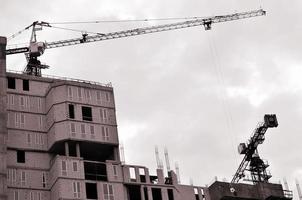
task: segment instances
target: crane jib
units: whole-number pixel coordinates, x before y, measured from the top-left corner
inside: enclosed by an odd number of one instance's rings
[[[236,13],[232,14],[215,16],[206,18],[199,18],[192,20],[181,22],[152,26],[133,29],[122,31],[108,33],[104,34],[100,34],[88,36],[87,34],[83,34],[81,38],[77,38],[57,41],[51,42],[45,42],[45,48],[47,49],[68,46],[72,45],[76,45],[84,43],[94,42],[120,38],[140,35],[159,32],[187,28],[197,26],[204,26],[206,31],[211,29],[211,24],[236,20],[248,18],[265,15],[266,13],[263,9],[256,10],[247,12]],[[6,55],[23,53],[29,52],[29,47],[23,47],[22,48],[6,49]],[[52,27],[48,24],[50,23],[42,22],[38,25]]]

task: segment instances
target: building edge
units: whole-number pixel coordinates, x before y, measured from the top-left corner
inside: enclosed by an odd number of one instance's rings
[[[7,123],[7,107],[6,102],[7,96],[6,89],[7,91],[6,82],[6,53],[5,53],[7,41],[6,37],[1,37],[0,35],[0,162],[0,200],[7,200],[7,186],[6,179],[7,173],[6,158],[7,152],[6,154],[7,149],[6,145],[7,129],[6,125]]]

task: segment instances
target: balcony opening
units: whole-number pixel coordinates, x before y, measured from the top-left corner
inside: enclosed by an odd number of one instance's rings
[[[17,150],[17,163],[25,163],[25,151],[21,150]]]
[[[144,187],[143,189],[144,193],[144,196],[145,200],[149,200],[148,193],[148,191],[147,187]]]
[[[76,157],[77,157],[76,144],[76,142],[72,142],[70,141],[68,142],[69,150],[69,156]]]
[[[9,89],[16,89],[16,79],[12,77],[7,77],[7,85]]]
[[[168,194],[168,200],[174,200],[174,198],[173,189],[169,189],[167,190]]]
[[[29,91],[29,80],[23,80],[23,90],[25,91]]]
[[[105,163],[97,162],[92,162],[84,161],[84,170],[85,178],[86,180],[101,181],[107,181],[107,172],[106,165]]]
[[[159,188],[152,188],[152,195],[153,199],[159,200],[163,200],[162,199],[161,189]]]
[[[75,117],[74,105],[73,104],[69,104],[68,106],[69,116],[70,119],[74,119]]]
[[[86,183],[86,198],[89,199],[98,199],[97,190],[97,184],[95,183]]]
[[[141,193],[140,186],[138,185],[129,185],[127,186],[128,192],[129,200],[141,200]]]
[[[83,142],[81,143],[80,144],[80,149],[81,157],[85,160],[93,161],[104,162],[107,160],[116,160],[117,158],[115,157],[114,148],[118,148],[117,147],[109,144],[99,144],[87,142]]]
[[[86,121],[92,121],[92,108],[90,107],[82,106],[82,119]]]

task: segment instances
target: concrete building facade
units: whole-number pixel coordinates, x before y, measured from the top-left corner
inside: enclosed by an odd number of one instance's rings
[[[87,199],[118,200],[201,200],[236,199],[288,199],[284,193],[281,185],[268,184],[264,192],[269,195],[256,195],[258,190],[253,193],[230,193],[230,185],[215,183],[209,187],[203,187],[180,185],[174,171],[169,171],[165,177],[162,169],[158,169],[155,175],[149,174],[148,167],[122,164],[120,159],[118,134],[113,89],[111,85],[73,79],[32,76],[20,73],[6,72],[6,58],[5,53],[6,39],[0,37],[0,150],[0,200],[32,200]],[[237,189],[254,186],[243,185]]]

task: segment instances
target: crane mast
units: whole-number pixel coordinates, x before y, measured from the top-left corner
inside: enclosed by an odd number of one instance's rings
[[[263,143],[265,139],[265,134],[268,128],[278,127],[278,122],[275,114],[265,114],[264,117],[264,122],[259,123],[253,133],[253,134],[247,143],[239,143],[238,150],[239,154],[244,154],[244,157],[232,179],[231,183],[237,183],[241,179],[245,177],[245,171],[249,171],[251,175],[252,180],[251,181],[255,184],[259,182],[267,182],[271,176],[266,169],[269,166],[267,162],[263,161],[260,157],[257,149],[258,145]]]
[[[186,28],[198,26],[204,26],[206,30],[210,30],[213,23],[218,23],[237,20],[265,15],[266,13],[263,9],[255,10],[254,11],[244,12],[226,15],[217,16],[205,18],[197,18],[192,20],[188,20],[183,22],[172,23],[154,26],[131,29],[123,31],[113,32],[103,34],[89,35],[85,33],[80,37],[72,39],[62,40],[50,42],[37,42],[35,30],[41,30],[42,27],[51,27],[51,24],[46,22],[40,22],[36,21],[25,29],[32,27],[32,36],[31,41],[29,47],[14,48],[6,50],[6,55],[25,53],[27,56],[28,63],[26,68],[24,72],[32,75],[41,76],[41,69],[48,68],[46,65],[42,65],[37,58],[43,54],[45,49],[49,49],[86,43],[108,40],[140,35],[153,33],[173,30]]]

